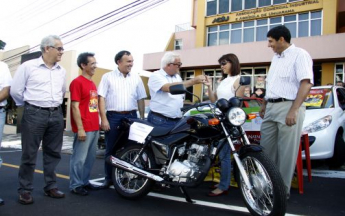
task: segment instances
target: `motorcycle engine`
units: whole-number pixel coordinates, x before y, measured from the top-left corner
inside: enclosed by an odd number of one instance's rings
[[[204,145],[192,144],[190,148],[187,152],[188,155],[187,160],[179,161],[181,160],[175,159],[172,163],[167,171],[167,172],[174,182],[185,182],[194,181],[198,175],[199,173],[200,175],[199,167],[203,164],[199,164],[200,160],[201,159],[206,155],[208,150],[208,146]],[[185,152],[185,151],[184,147],[182,147],[177,151],[180,152]]]

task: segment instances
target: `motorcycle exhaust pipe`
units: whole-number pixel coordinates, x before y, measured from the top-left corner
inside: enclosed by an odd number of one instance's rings
[[[113,156],[108,156],[110,157],[106,158],[107,163],[111,164],[111,165],[120,169],[122,169],[131,173],[138,175],[142,177],[148,178],[152,180],[160,182],[165,180],[159,176],[153,174],[138,168],[134,166],[127,162]]]

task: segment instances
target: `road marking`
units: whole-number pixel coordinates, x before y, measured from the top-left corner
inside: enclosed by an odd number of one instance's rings
[[[1,164],[4,166],[20,169],[19,168],[19,167],[20,166],[11,164],[3,163]],[[60,174],[56,174],[57,177],[65,179],[69,179],[69,176],[64,175]],[[35,169],[34,172],[38,173],[43,174],[43,172],[44,171],[40,170]]]
[[[336,178],[345,179],[345,171],[341,171],[327,170],[312,170],[312,177],[316,177],[331,178]],[[307,176],[307,172],[306,170],[302,171],[305,173],[302,173],[306,176]]]

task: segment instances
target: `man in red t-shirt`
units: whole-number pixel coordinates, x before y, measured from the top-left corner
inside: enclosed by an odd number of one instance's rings
[[[69,187],[72,193],[83,196],[88,195],[88,190],[95,190],[100,188],[89,183],[90,173],[96,157],[96,153],[99,134],[98,98],[96,86],[91,79],[95,72],[96,66],[96,60],[93,53],[86,53],[88,52],[79,54],[77,61],[78,66],[82,69],[82,74],[72,81],[70,85],[71,103],[71,122],[72,130],[74,133],[73,153],[70,160],[70,185]]]

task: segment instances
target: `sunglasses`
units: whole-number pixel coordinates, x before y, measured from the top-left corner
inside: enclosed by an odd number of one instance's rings
[[[229,62],[227,61],[223,61],[219,64],[222,66],[224,66]]]

